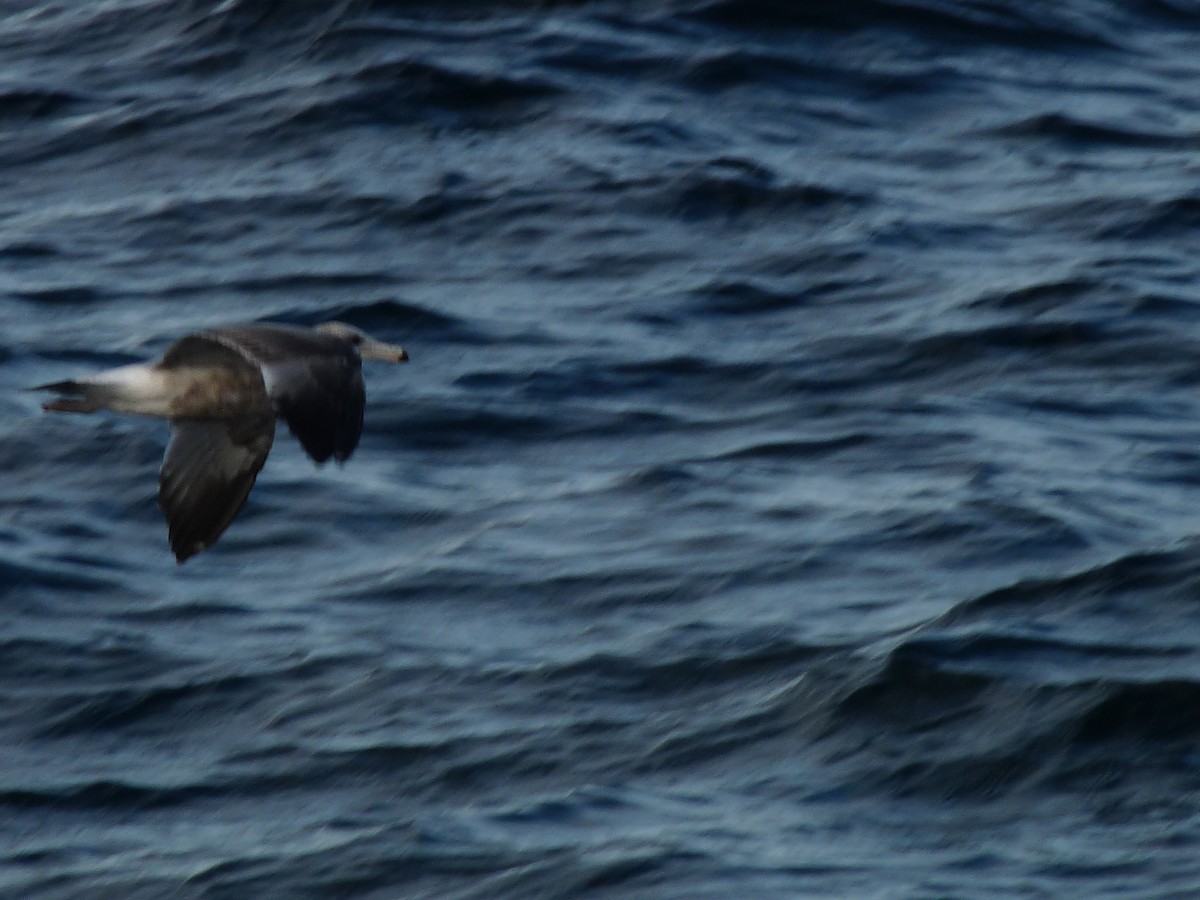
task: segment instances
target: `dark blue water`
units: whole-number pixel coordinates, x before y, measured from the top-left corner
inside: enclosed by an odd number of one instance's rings
[[[1200,892],[1200,10],[1191,0],[839,0],[661,0],[549,4],[116,0],[0,4],[0,895],[6,898],[789,897],[1190,897]],[[316,468],[283,432],[244,512],[213,550],[176,567],[154,496],[167,429],[151,419],[46,416],[23,387],[152,357],[189,329],[258,318],[308,324],[339,317],[410,349],[409,367],[369,367],[365,438],[348,466]]]

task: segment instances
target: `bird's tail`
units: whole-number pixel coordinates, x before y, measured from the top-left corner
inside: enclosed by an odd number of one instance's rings
[[[91,413],[103,408],[103,402],[96,385],[72,380],[66,380],[32,387],[30,391],[53,391],[62,395],[43,404],[43,409],[49,411],[80,413]]]

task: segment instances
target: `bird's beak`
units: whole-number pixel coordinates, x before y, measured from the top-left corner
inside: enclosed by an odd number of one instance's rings
[[[403,363],[408,361],[409,357],[404,347],[370,339],[360,344],[358,348],[361,358],[396,363]]]

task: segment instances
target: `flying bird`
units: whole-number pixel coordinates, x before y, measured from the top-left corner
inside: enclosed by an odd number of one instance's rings
[[[366,396],[360,366],[364,358],[399,363],[409,360],[404,348],[373,339],[357,328],[341,322],[327,322],[312,329],[280,324],[250,323],[200,331],[177,340],[156,362],[118,367],[81,379],[55,382],[31,388],[60,394],[42,406],[49,412],[91,413],[100,410],[170,419],[171,436],[160,472],[158,500],[167,520],[171,547],[179,564],[212,545],[240,512],[273,443],[276,419],[282,418],[308,455],[319,464],[331,458],[345,462],[359,444]]]

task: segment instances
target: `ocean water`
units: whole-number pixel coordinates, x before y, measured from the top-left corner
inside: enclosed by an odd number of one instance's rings
[[[1190,0],[847,0],[805,3],[740,0],[520,2],[0,2],[0,896],[5,898],[1194,897],[1200,888],[1200,6]],[[364,440],[348,465],[315,468],[283,430],[247,506],[217,546],[176,566],[154,495],[167,428],[152,419],[44,415],[28,386],[153,357],[190,329],[258,319],[310,324],[339,317],[410,349],[408,367],[368,366]]]

